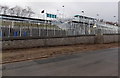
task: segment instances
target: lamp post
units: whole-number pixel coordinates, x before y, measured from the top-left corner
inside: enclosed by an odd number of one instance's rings
[[[84,29],[86,28],[84,23],[85,23],[84,11],[84,10],[81,11],[83,15],[83,25],[84,31],[83,31],[85,35],[86,30]]]
[[[64,8],[65,6],[64,5],[62,6],[63,10],[63,20],[64,18]]]
[[[97,14],[97,21],[99,24],[99,14]]]
[[[116,16],[112,16],[115,18],[115,23],[116,21]]]
[[[97,19],[95,23],[98,23],[95,25],[99,24],[99,14],[95,14],[97,15]],[[100,30],[102,28],[100,25]],[[97,29],[97,26],[96,27]]]
[[[118,21],[116,23],[116,19],[114,24],[115,26],[114,27],[119,23],[117,23]],[[115,18],[116,18],[116,16],[112,16]],[[115,29],[116,28],[114,28],[114,29]]]

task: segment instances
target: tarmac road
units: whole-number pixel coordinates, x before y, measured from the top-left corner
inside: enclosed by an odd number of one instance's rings
[[[89,52],[85,52],[69,55],[63,55],[46,59],[40,60],[27,61],[3,65],[3,76],[118,76],[118,48],[113,48],[109,49],[106,49],[97,51]]]

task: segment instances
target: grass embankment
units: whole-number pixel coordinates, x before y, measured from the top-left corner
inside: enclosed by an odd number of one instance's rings
[[[8,63],[21,61],[32,60],[37,59],[41,59],[51,57],[58,55],[65,54],[70,54],[82,52],[93,51],[103,49],[109,48],[113,48],[118,47],[118,43],[111,43],[109,44],[83,44],[79,45],[63,46],[52,47],[48,47],[42,48],[44,47],[40,48],[34,48],[26,49],[10,50],[4,50],[2,53],[2,63]]]

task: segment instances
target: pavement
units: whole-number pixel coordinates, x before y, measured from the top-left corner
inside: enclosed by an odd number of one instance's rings
[[[77,53],[69,55],[64,55],[53,57],[47,59],[35,60],[19,62],[14,63],[4,64],[1,70],[3,70],[3,76],[118,76],[118,48],[109,48],[111,49],[106,49],[102,50],[87,52]]]

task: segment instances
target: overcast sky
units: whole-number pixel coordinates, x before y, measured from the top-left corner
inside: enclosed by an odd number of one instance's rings
[[[93,17],[107,20],[108,21],[114,21],[118,20],[118,1],[120,0],[49,0],[49,1],[47,0],[0,0],[1,1],[0,4],[1,5],[6,5],[10,7],[16,6],[17,5],[22,7],[23,8],[27,7],[25,6],[30,6],[36,14],[35,17],[42,17],[41,13],[39,13],[43,10],[44,10],[49,13],[58,14],[59,14],[59,15],[64,13],[64,16],[67,17],[71,17],[77,14],[82,15],[81,11],[84,10],[85,14],[84,12],[84,15]],[[97,14],[99,14],[99,17],[97,17]],[[116,18],[115,18],[112,16],[116,16]],[[64,8],[62,7],[64,4]],[[60,11],[57,11],[58,10]]]

